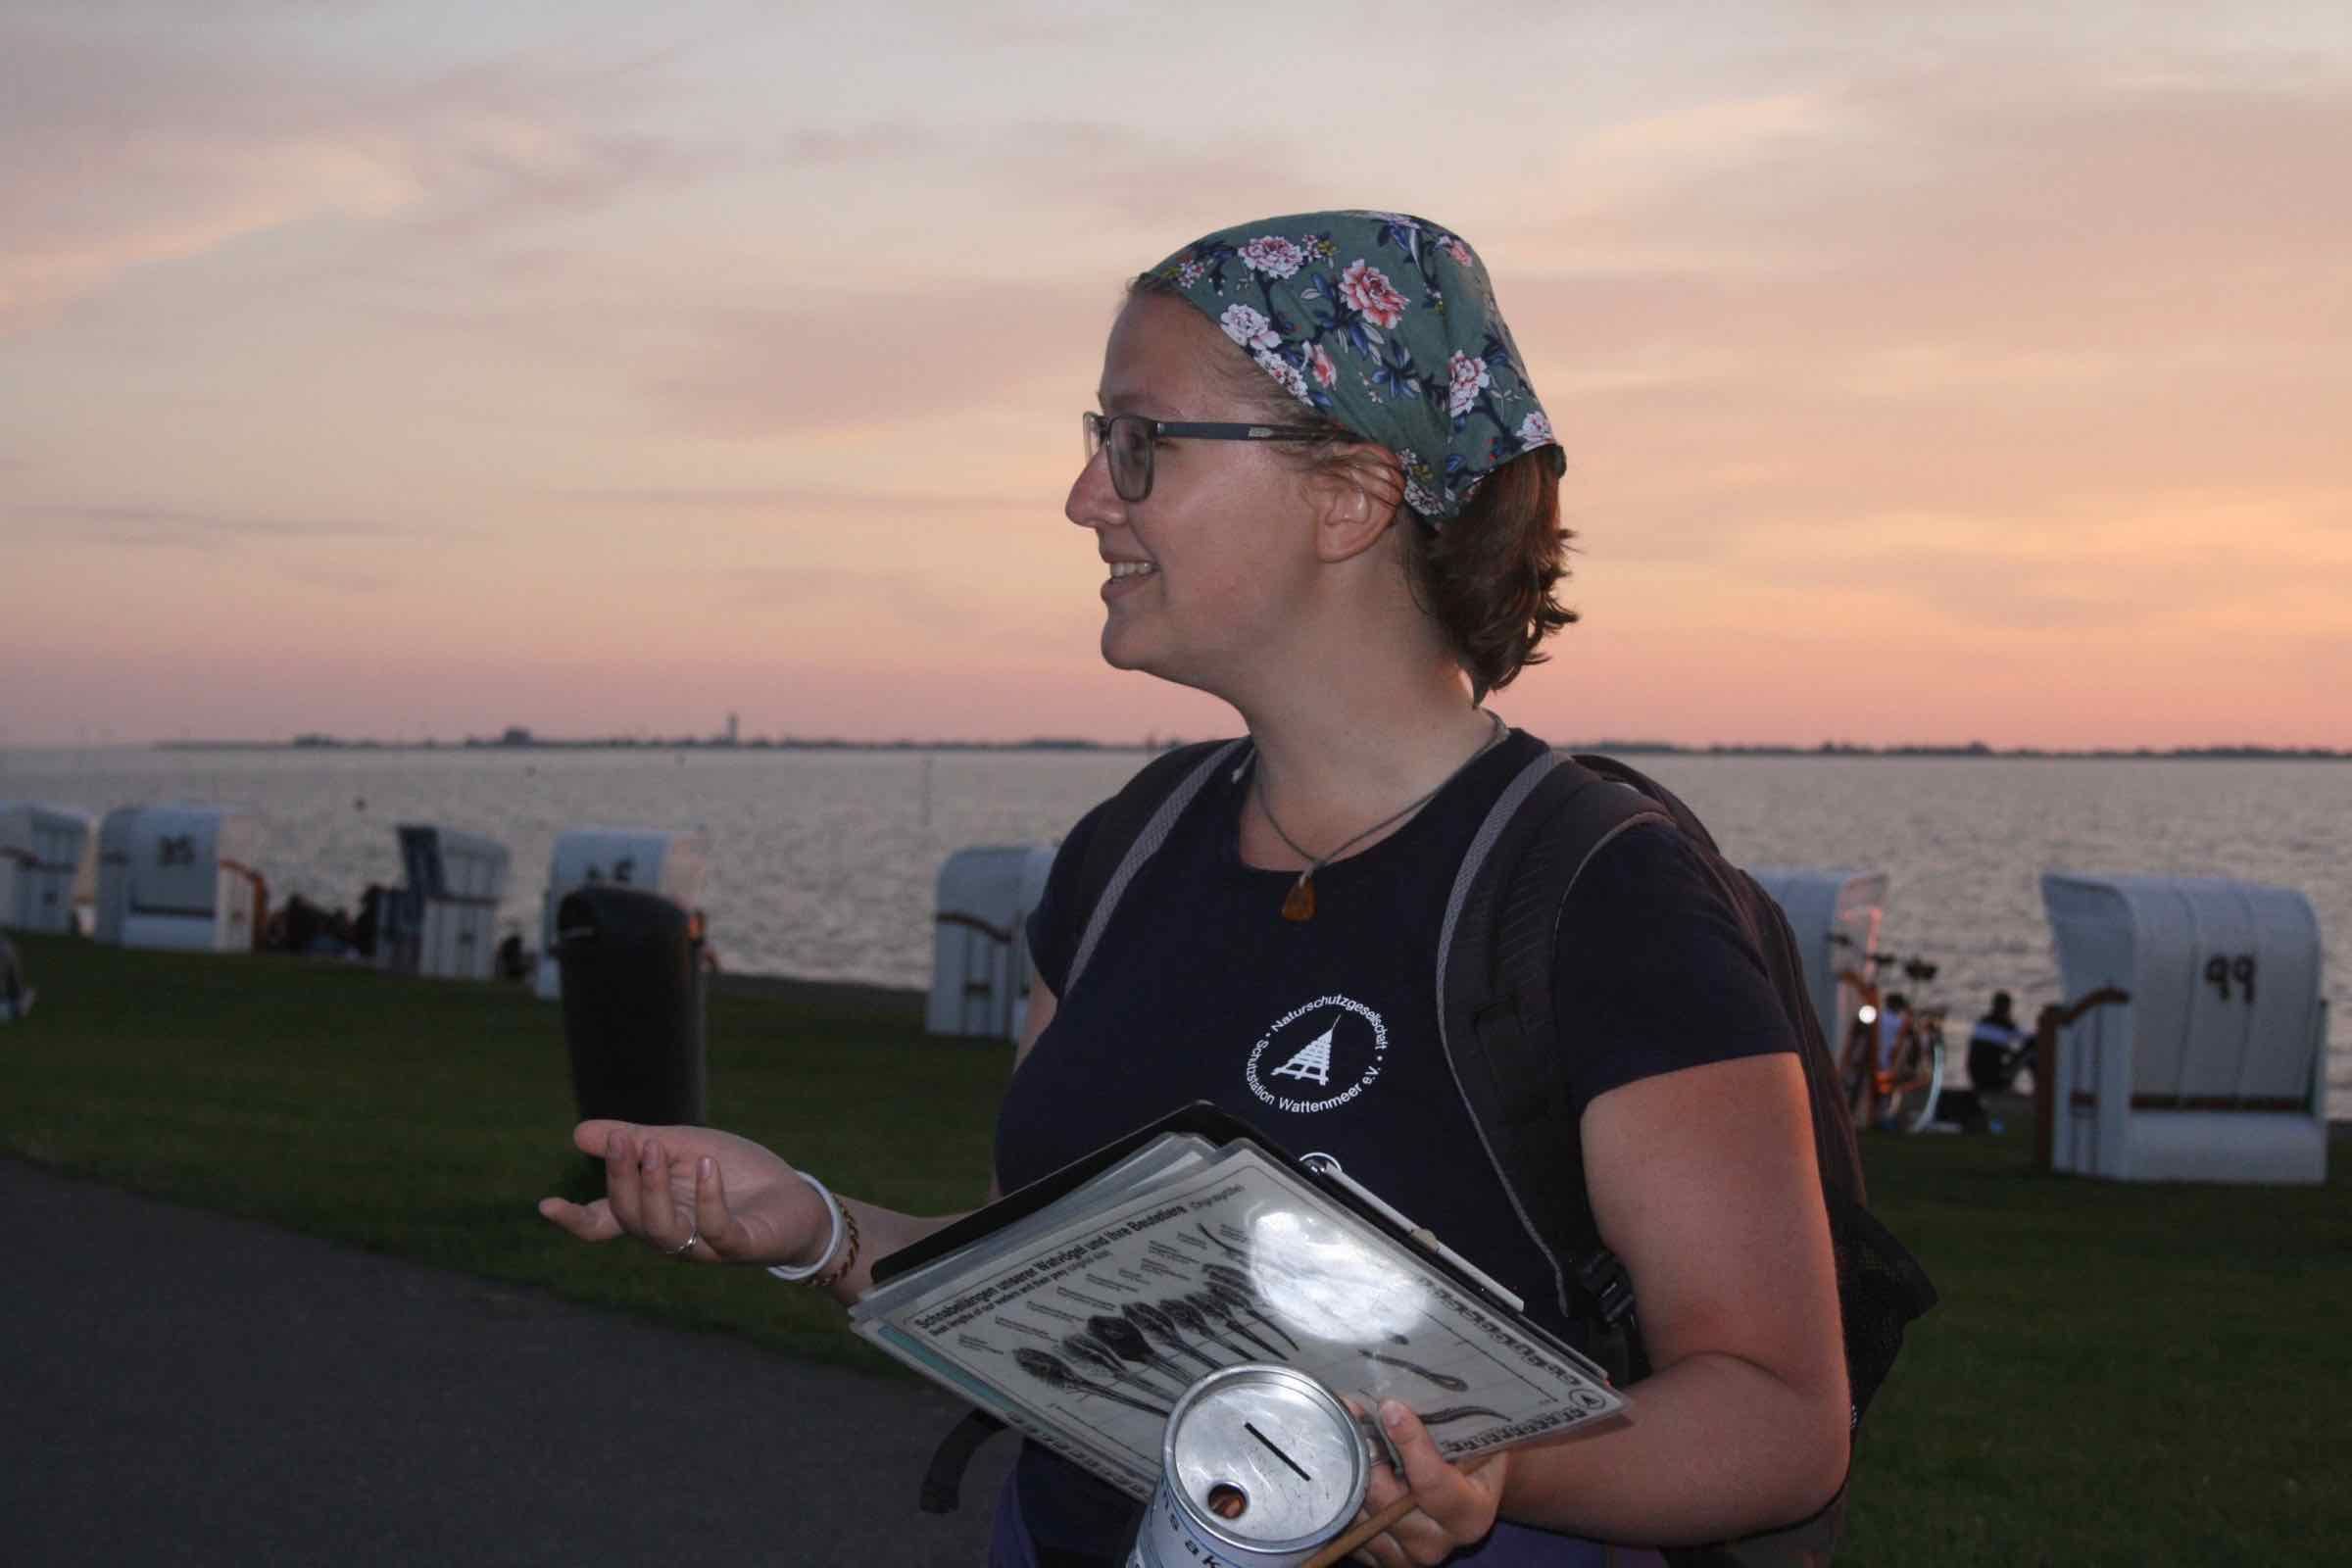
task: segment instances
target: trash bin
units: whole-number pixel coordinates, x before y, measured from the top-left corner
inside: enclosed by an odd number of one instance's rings
[[[575,1100],[581,1119],[610,1118],[661,1125],[705,1122],[707,1087],[701,920],[699,915],[662,895],[612,884],[595,884],[567,892],[558,907],[558,956],[562,974],[562,1010]]]

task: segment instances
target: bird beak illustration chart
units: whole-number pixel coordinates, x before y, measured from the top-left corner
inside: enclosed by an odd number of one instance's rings
[[[1251,1140],[1223,1143],[1182,1132],[1162,1135],[1054,1200],[992,1228],[987,1209],[959,1224],[971,1239],[879,1285],[852,1310],[857,1331],[944,1386],[1140,1498],[1156,1485],[1167,1419],[1188,1389],[1207,1374],[1244,1363],[1289,1367],[1366,1404],[1394,1396],[1416,1411],[1449,1460],[1572,1429],[1619,1414],[1626,1402],[1593,1364],[1522,1316],[1514,1300],[1471,1270],[1416,1245],[1379,1206],[1349,1204]]]

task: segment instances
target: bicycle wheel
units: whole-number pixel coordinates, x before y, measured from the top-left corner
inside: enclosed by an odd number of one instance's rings
[[[1906,1132],[1919,1132],[1934,1121],[1939,1099],[1945,1067],[1945,1048],[1940,1030],[1930,1029],[1914,1041],[1914,1071],[1905,1078],[1897,1097],[1905,1091],[1916,1091],[1920,1097],[1915,1110],[1899,1117],[1898,1125]]]

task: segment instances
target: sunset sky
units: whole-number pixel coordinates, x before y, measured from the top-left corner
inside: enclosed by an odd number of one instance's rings
[[[1121,280],[1200,232],[1253,217],[1343,204],[1425,213],[1479,245],[1567,452],[1581,624],[1497,708],[1554,740],[2352,745],[2352,5],[2313,4],[1282,5],[295,4],[0,3],[0,747],[215,736],[709,733],[736,710],[747,735],[1136,738],[1232,727],[1209,700],[1100,664],[1096,551],[1059,514]]]

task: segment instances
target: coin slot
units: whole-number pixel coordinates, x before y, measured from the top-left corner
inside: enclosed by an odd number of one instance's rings
[[[1210,1512],[1226,1520],[1238,1520],[1247,1512],[1249,1504],[1248,1494],[1243,1489],[1230,1483],[1220,1482],[1209,1487],[1206,1495],[1206,1505]]]
[[[1277,1445],[1251,1423],[1245,1422],[1245,1429],[1303,1481],[1311,1482],[1313,1478]]]

